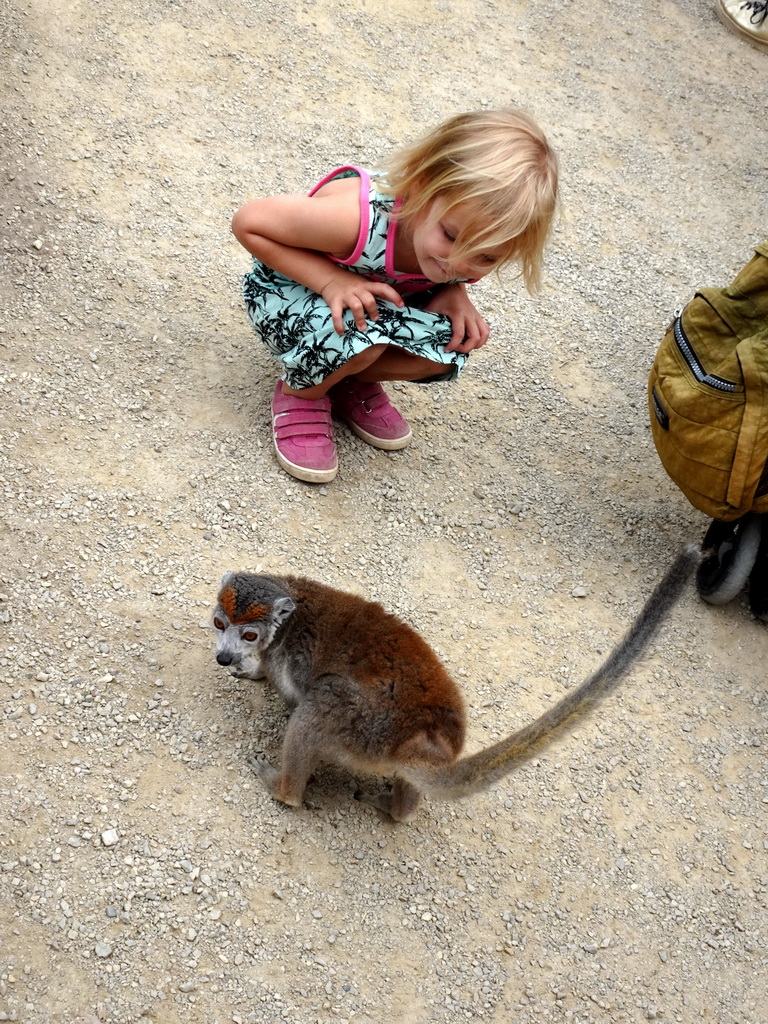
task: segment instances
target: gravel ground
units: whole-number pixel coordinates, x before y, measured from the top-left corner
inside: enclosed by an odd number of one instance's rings
[[[488,794],[465,802],[426,805],[415,823],[398,827],[352,797],[360,782],[338,769],[319,772],[301,811],[268,800],[246,764],[254,748],[276,753],[286,711],[267,691],[229,678],[213,661],[209,616],[221,573],[240,568],[302,573],[383,601],[422,631],[467,690],[471,750],[528,720],[599,663],[680,544],[701,538],[706,523],[664,476],[650,442],[644,391],[649,365],[672,311],[697,285],[725,283],[765,233],[768,132],[760,90],[768,58],[720,26],[711,0],[574,2],[248,0],[74,3],[3,3],[2,275],[0,279],[2,382],[0,585],[0,1021],[201,1024],[372,1022],[582,1022],[663,1020],[766,1024],[766,633],[740,600],[715,610],[688,593],[648,660],[600,711]],[[564,208],[548,257],[546,294],[532,301],[511,274],[475,289],[495,332],[457,385],[394,388],[416,438],[404,453],[374,452],[339,426],[341,474],[329,487],[302,486],[276,468],[267,427],[275,369],[247,326],[238,290],[248,260],[229,234],[230,214],[249,197],[305,189],[340,162],[374,164],[394,147],[456,111],[512,103],[532,109],[562,154]]]

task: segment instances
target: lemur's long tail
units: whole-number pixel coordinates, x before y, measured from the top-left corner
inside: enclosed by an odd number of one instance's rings
[[[678,601],[688,581],[701,560],[701,552],[692,544],[681,551],[648,599],[636,619],[599,669],[584,682],[533,722],[495,744],[444,768],[433,768],[425,765],[410,766],[400,773],[421,791],[436,798],[458,798],[487,788],[541,749],[575,716],[580,716],[611,691],[643,654],[657,634],[666,616]]]

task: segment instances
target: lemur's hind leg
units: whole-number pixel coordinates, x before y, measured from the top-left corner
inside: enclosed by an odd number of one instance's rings
[[[323,743],[322,723],[312,705],[305,703],[298,707],[289,720],[282,747],[280,770],[274,768],[263,754],[256,756],[250,763],[272,796],[287,805],[295,807],[301,806],[304,791],[313,769],[321,759]]]
[[[421,801],[421,792],[410,783],[400,777],[396,777],[391,791],[379,794],[365,800],[399,822],[407,822],[415,816]]]

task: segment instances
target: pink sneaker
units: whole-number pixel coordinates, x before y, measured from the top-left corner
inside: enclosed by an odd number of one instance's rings
[[[324,483],[334,479],[339,470],[334,442],[329,399],[325,398],[310,400],[282,394],[282,381],[278,381],[272,400],[273,438],[278,461],[284,470],[298,479],[314,483]]]
[[[404,448],[412,439],[412,432],[407,422],[391,403],[386,393],[379,383],[362,383],[352,376],[345,378],[330,389],[329,393],[334,411],[346,421],[354,433],[373,446],[385,450],[396,450]]]

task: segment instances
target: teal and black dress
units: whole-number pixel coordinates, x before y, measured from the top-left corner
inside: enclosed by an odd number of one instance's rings
[[[243,290],[248,317],[270,351],[283,365],[285,378],[289,387],[298,390],[316,385],[356,355],[374,344],[391,344],[446,366],[445,372],[435,374],[430,380],[451,380],[457,378],[468,358],[465,353],[444,351],[452,336],[452,327],[448,316],[425,311],[419,307],[427,302],[426,292],[438,286],[424,276],[399,273],[393,265],[397,221],[389,218],[397,200],[377,190],[375,178],[360,168],[348,166],[333,171],[319,182],[308,195],[313,195],[321,186],[336,178],[357,176],[360,180],[360,232],[354,251],[343,261],[327,256],[334,262],[370,279],[388,283],[405,297],[414,296],[413,304],[399,308],[390,302],[378,299],[379,319],[369,322],[366,332],[356,329],[350,311],[344,313],[345,333],[339,336],[334,329],[329,308],[320,295],[253,258],[251,271],[244,278]]]

